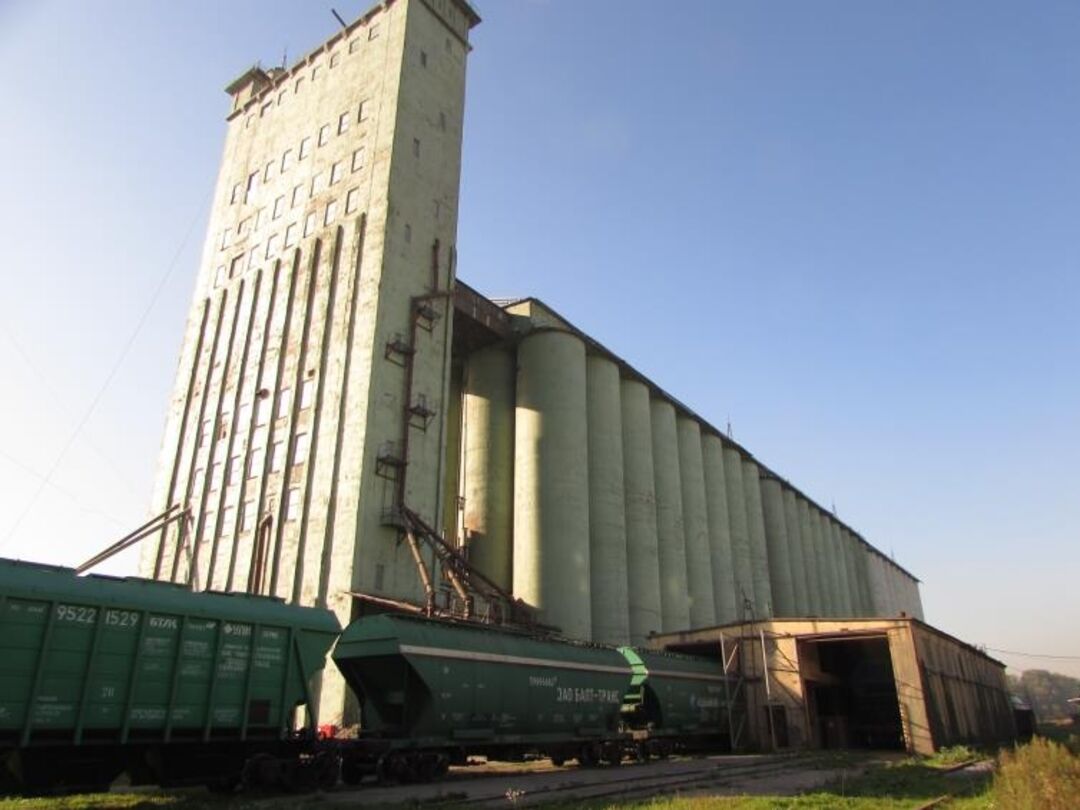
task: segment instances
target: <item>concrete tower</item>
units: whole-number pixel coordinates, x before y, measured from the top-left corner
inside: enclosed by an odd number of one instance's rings
[[[469,31],[480,20],[465,0],[386,0],[286,70],[252,68],[226,88],[232,99],[218,183],[166,427],[154,498],[155,510],[182,503],[192,511],[188,530],[170,529],[144,547],[142,574],[212,588],[272,594],[303,604],[327,606],[348,622],[352,609],[351,590],[415,599],[420,589],[416,569],[398,535],[396,504],[403,502],[434,525],[440,518],[450,364],[451,292],[453,286],[465,77]],[[325,723],[341,718],[345,686],[328,667],[318,712]]]

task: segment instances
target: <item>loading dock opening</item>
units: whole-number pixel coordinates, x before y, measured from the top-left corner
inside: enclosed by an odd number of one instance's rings
[[[853,748],[902,750],[904,746],[903,730],[888,639],[885,635],[870,637],[831,637],[799,640],[799,668],[804,687],[810,730],[814,744],[822,748]]]
[[[1003,664],[978,649],[916,619],[903,617],[823,619],[815,617],[744,622],[652,636],[649,647],[717,657],[724,672],[735,684],[730,713],[731,737],[735,750],[777,750],[785,747],[901,749],[927,756],[943,747],[960,744],[988,746],[1011,743],[1017,737]]]

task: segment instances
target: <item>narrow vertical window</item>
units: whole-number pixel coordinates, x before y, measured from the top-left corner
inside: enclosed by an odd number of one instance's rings
[[[328,142],[330,135],[330,124],[324,124],[320,129],[318,135],[318,146],[324,146]]]
[[[241,516],[240,531],[246,531],[252,528],[255,508],[253,500],[246,500],[243,504],[241,512]]]
[[[301,140],[299,148],[298,159],[301,160],[305,159],[310,154],[311,144],[311,137],[306,137]]]
[[[353,173],[362,168],[364,164],[364,148],[360,147],[353,152],[351,168]]]
[[[298,433],[294,439],[293,460],[293,464],[302,464],[307,461],[310,442],[310,435],[307,433]]]
[[[359,189],[353,188],[348,191],[346,198],[345,213],[348,214],[352,213],[357,209],[359,200]]]
[[[285,516],[287,521],[294,521],[299,518],[300,506],[300,492],[299,487],[293,487],[288,490],[286,504],[286,514]]]
[[[348,130],[350,123],[351,117],[350,113],[346,112],[341,114],[339,117],[338,126],[338,134],[343,134]]]

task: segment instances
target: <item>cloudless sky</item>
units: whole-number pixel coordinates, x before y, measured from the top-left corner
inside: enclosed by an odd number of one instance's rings
[[[1074,2],[795,1],[484,0],[469,67],[459,242],[459,277],[491,296],[536,295],[721,428],[730,421],[737,440],[920,577],[928,622],[967,641],[996,649],[1080,657],[1080,326],[1080,6]],[[6,0],[0,3],[0,283],[0,555],[74,565],[144,520],[223,139],[227,83],[258,59],[270,66],[308,51],[336,29],[326,0],[154,3],[114,0]],[[1080,662],[995,654],[1014,668],[1044,667],[1080,676]],[[337,0],[336,9],[351,20],[367,3]],[[133,573],[130,553],[103,570]]]

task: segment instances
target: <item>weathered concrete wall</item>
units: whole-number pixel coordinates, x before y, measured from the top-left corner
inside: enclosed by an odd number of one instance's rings
[[[438,526],[442,518],[451,317],[446,299],[432,299],[436,322],[415,345],[412,402],[405,402],[405,369],[386,356],[386,343],[410,332],[410,299],[452,285],[469,16],[463,5],[401,0],[380,6],[281,73],[252,70],[232,86],[234,104],[164,437],[152,511],[180,503],[193,509],[192,567],[173,528],[146,544],[140,570],[144,575],[220,588],[270,592],[295,602],[328,606],[345,622],[353,610],[348,591],[361,590],[409,599],[420,595],[416,569],[385,515],[400,484],[410,506]],[[420,402],[435,415],[428,426],[409,434],[407,480],[395,482],[376,459],[401,452],[405,409]],[[341,722],[345,695],[343,681],[328,667],[321,692],[320,722]]]

